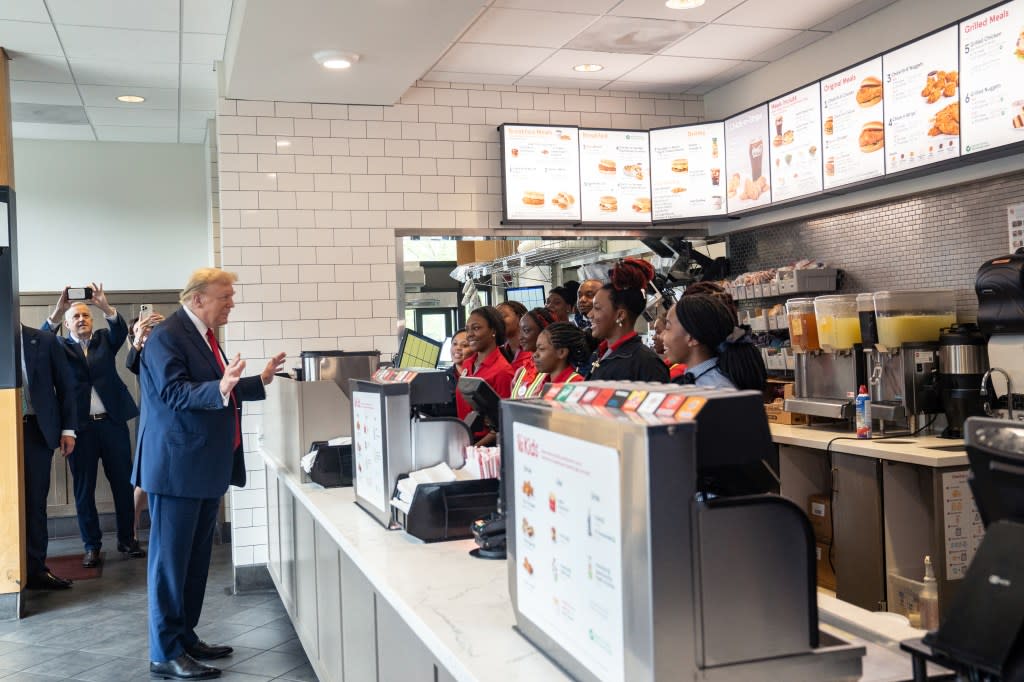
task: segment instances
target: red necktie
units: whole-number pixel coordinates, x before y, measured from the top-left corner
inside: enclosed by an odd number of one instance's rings
[[[224,362],[217,340],[212,329],[207,328],[206,337],[214,354],[217,364],[223,374],[226,368]],[[233,391],[230,397],[232,409],[234,415],[235,429],[233,445],[233,450],[237,450],[241,442],[239,418],[234,396]]]

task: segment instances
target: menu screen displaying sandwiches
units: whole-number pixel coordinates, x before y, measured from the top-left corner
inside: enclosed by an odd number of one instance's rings
[[[768,108],[766,104],[725,120],[726,150],[726,161],[729,174],[727,184],[727,207],[729,212],[741,211],[770,204],[772,200],[768,151],[771,143]]]
[[[651,219],[651,200],[649,170],[649,133],[645,131],[625,131],[581,129],[579,133],[580,205],[583,222],[636,223],[649,223]]]
[[[580,180],[578,129],[574,127],[506,124],[502,126],[503,161],[506,220],[517,222],[530,221],[553,222],[569,221],[578,222],[582,218],[578,199]]]
[[[650,134],[651,144],[651,178],[654,221],[711,215],[725,214],[725,195],[726,171],[724,152],[724,122],[712,123],[652,130]]]
[[[822,128],[822,155],[824,162],[824,188],[827,189],[882,176],[885,170],[882,61],[879,57],[846,70],[820,82],[823,123]]]
[[[769,120],[772,136],[770,153],[773,202],[777,202],[822,191],[821,130],[821,111],[820,90],[818,84],[813,84],[769,103]]]
[[[968,19],[960,24],[961,106],[961,139],[963,154],[970,154],[1003,145],[1024,141],[1024,0],[1016,0]]]
[[[893,173],[934,163],[959,156],[960,110],[959,87],[958,27],[952,26],[883,56],[885,116],[885,139],[886,173]]]

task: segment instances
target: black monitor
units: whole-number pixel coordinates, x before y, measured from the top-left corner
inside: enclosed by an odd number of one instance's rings
[[[966,421],[964,427],[966,448],[971,470],[970,484],[981,519],[986,527],[1000,520],[1024,523],[1024,424],[996,419],[973,417]]]
[[[536,285],[534,286],[511,287],[505,290],[506,301],[520,301],[528,310],[546,305],[545,293],[545,289],[543,285]]]
[[[406,329],[402,337],[398,351],[394,358],[394,367],[407,369],[414,368],[426,368],[433,369],[437,367],[443,345],[444,344],[413,330]]]
[[[491,428],[497,432],[499,426],[500,416],[500,398],[494,391],[483,379],[475,377],[463,377],[458,380],[457,389],[477,414],[484,418]]]

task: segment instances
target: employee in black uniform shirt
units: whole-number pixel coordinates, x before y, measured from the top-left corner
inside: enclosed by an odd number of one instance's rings
[[[654,275],[654,268],[646,260],[628,258],[616,265],[610,273],[610,282],[602,287],[595,296],[589,317],[593,336],[601,341],[592,358],[590,380],[613,380],[669,382],[669,371],[663,361],[648,347],[644,344],[634,330],[635,323],[646,307],[646,290]]]

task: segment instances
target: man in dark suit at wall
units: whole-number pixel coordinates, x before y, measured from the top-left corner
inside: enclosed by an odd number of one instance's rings
[[[148,493],[151,519],[148,572],[150,663],[151,675],[181,679],[205,679],[219,676],[221,670],[198,662],[230,656],[232,647],[207,645],[196,634],[205,592],[219,502],[230,484],[245,485],[245,473],[240,424],[241,402],[265,398],[265,387],[284,363],[284,352],[272,358],[259,375],[242,378],[245,363],[237,354],[228,361],[216,338],[216,329],[226,323],[233,304],[235,274],[214,268],[196,270],[180,296],[182,307],[154,329],[142,355],[140,378],[142,406],[133,482]]]
[[[46,505],[50,484],[51,466],[54,450],[58,448],[66,458],[75,448],[77,422],[74,399],[75,379],[59,341],[53,334],[22,326],[22,335],[23,421],[26,523],[27,574],[26,587],[30,589],[68,589],[72,582],[54,575],[46,565],[48,538]]]
[[[90,303],[104,313],[109,329],[94,331],[91,311],[85,302],[72,303],[68,298],[68,288],[64,289],[53,313],[43,325],[44,332],[58,329],[62,315],[69,334],[63,341],[63,347],[77,382],[76,404],[79,426],[77,444],[69,463],[73,478],[76,509],[85,552],[82,563],[86,568],[99,565],[102,536],[95,500],[95,489],[99,464],[101,460],[112,492],[115,509],[118,550],[133,559],[146,556],[133,534],[133,489],[130,482],[131,446],[127,422],[138,415],[138,409],[117,371],[115,356],[127,337],[128,328],[125,321],[109,303],[102,286],[93,283]]]

